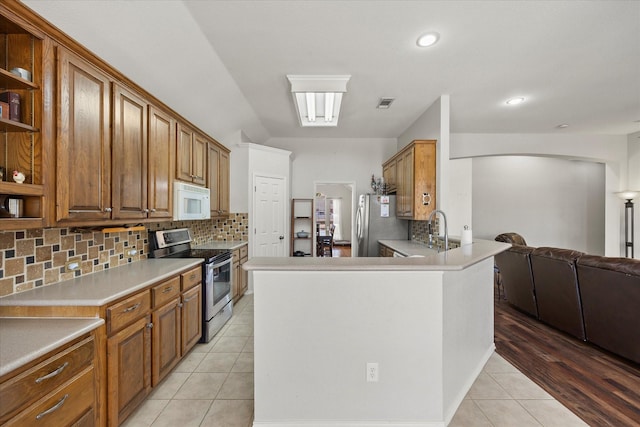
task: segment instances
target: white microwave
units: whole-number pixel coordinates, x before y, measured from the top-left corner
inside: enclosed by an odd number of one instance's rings
[[[197,186],[181,182],[174,181],[174,207],[173,220],[197,220],[210,218],[210,192],[209,188]]]

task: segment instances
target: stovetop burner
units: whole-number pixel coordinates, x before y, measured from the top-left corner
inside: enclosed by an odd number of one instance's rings
[[[206,263],[213,262],[219,262],[231,258],[231,251],[227,249],[219,249],[191,248],[191,237],[188,229],[176,229],[174,230],[164,230],[149,233],[150,256],[154,258],[204,258]]]

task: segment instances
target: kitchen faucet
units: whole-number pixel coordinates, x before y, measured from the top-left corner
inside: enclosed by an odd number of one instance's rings
[[[436,209],[431,212],[428,218],[428,223],[429,243],[429,247],[432,247],[433,243],[433,237],[432,218],[435,214],[440,213],[443,219],[444,225],[445,250],[447,252],[449,248],[448,237],[448,232],[446,215],[443,211]]]

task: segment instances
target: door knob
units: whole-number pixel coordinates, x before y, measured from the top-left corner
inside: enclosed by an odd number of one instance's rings
[[[284,236],[282,235],[278,237],[280,238],[278,239],[283,240],[284,238]]]

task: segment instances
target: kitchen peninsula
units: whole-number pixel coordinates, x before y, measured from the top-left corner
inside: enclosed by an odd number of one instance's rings
[[[428,256],[412,258],[253,258],[243,267],[253,275],[255,314],[255,412],[254,425],[373,426],[384,424],[415,426],[445,426],[451,419],[462,400],[493,351],[493,257],[510,245],[491,241],[475,240],[473,244]]]

